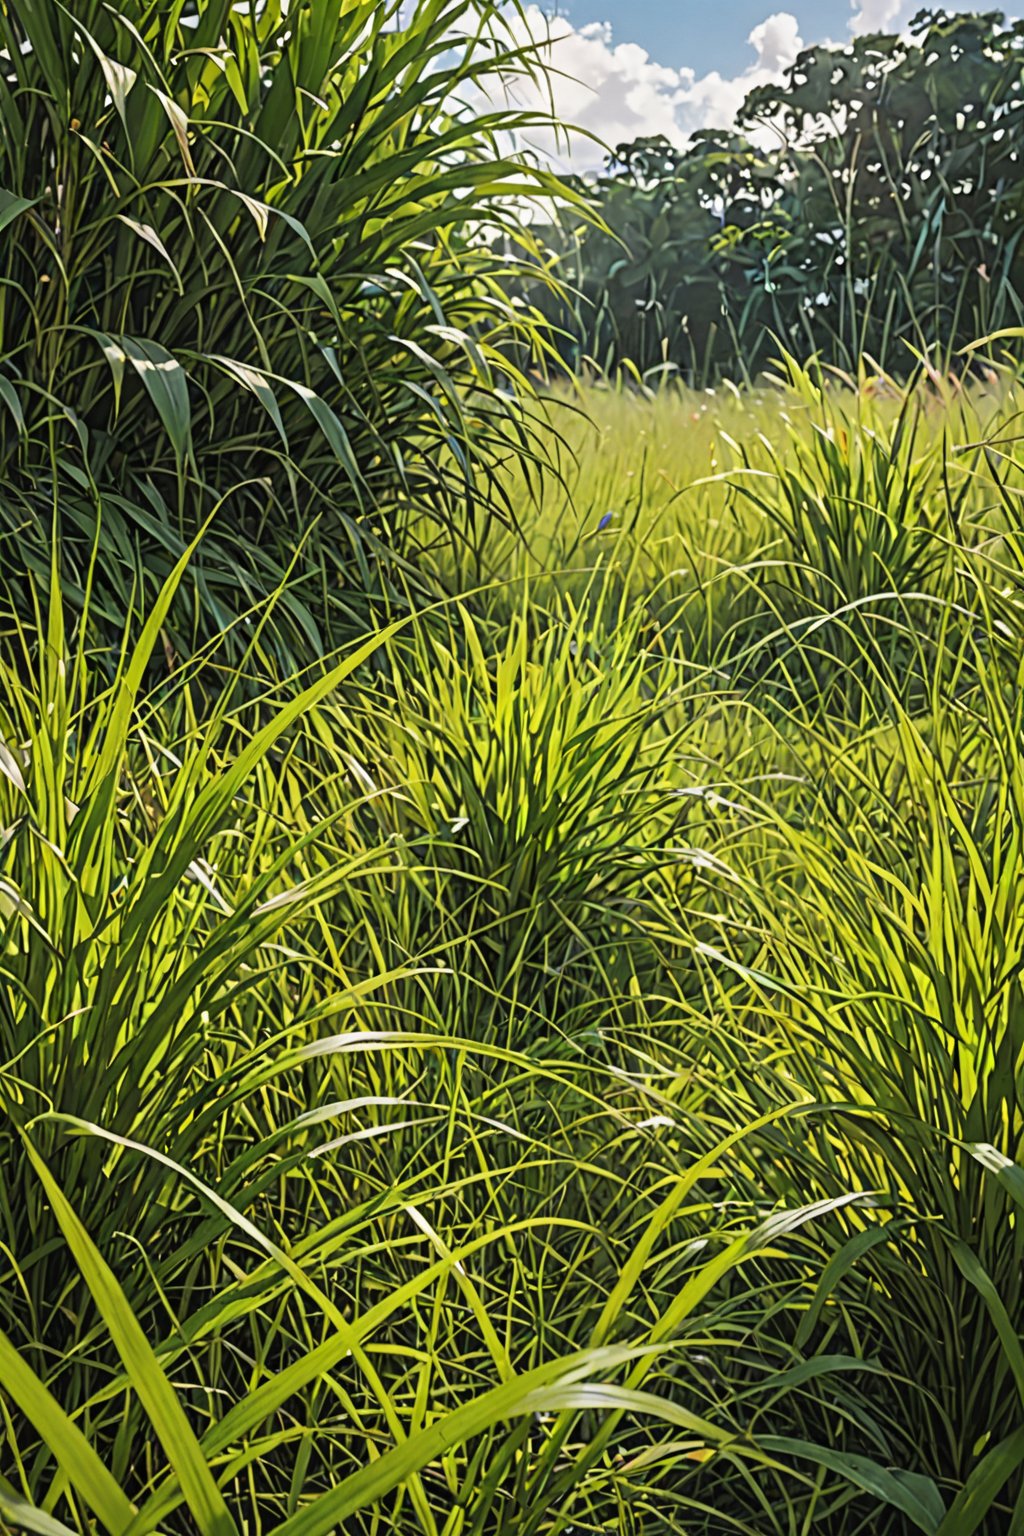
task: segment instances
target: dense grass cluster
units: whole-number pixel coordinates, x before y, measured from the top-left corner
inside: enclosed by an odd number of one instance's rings
[[[1019,1529],[1024,1442],[1019,1170],[1024,762],[1015,383],[968,395],[823,385],[795,367],[762,394],[587,395],[588,423],[552,405],[577,457],[539,499],[512,478],[523,527],[475,541],[485,565],[444,556],[439,574],[463,595],[397,620],[329,668],[258,698],[202,659],[150,681],[173,579],[117,674],[65,631],[60,603],[4,678],[3,753],[2,1247],[3,1520],[31,1530],[520,1533],[603,1531],[993,1533]],[[251,683],[261,675],[261,630],[242,663]]]
[[[999,1536],[1024,1534],[1021,1174],[1024,926],[1024,674],[1019,371],[1010,366],[969,387],[781,365],[758,389],[534,395],[519,365],[553,350],[538,315],[507,298],[508,250],[534,248],[522,201],[558,188],[501,151],[523,116],[492,107],[494,79],[538,66],[492,0],[152,6],[12,0],[0,21],[0,1031],[0,1529],[49,1536],[579,1536],[583,1533]]]
[[[519,214],[539,192],[563,199],[550,174],[501,152],[510,134],[545,117],[487,104],[480,83],[537,73],[538,58],[515,37],[512,12],[490,0],[314,0],[233,5],[226,0],[185,0],[172,6],[16,0],[0,14],[0,588],[17,607],[25,603],[25,573],[45,587],[53,534],[59,531],[62,590],[81,604],[91,559],[97,559],[91,620],[111,635],[149,603],[200,526],[211,523],[168,622],[168,642],[184,654],[213,635],[235,637],[256,603],[285,584],[265,646],[283,671],[367,622],[367,607],[397,560],[409,578],[408,512],[427,500],[453,529],[463,526],[465,504],[493,500],[494,470],[513,442],[524,457],[536,451],[518,360],[544,350],[544,336],[527,309],[508,300],[502,282],[534,243]],[[480,238],[481,227],[501,236],[501,255]]]

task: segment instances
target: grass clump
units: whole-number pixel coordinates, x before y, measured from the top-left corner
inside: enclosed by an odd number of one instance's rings
[[[622,1051],[548,1050],[557,1007],[600,993],[578,960],[547,990],[562,946],[611,944],[592,928],[616,889],[594,838],[567,821],[538,842],[563,880],[502,969],[472,959],[512,935],[525,892],[514,883],[528,828],[490,873],[478,905],[442,861],[448,828],[423,826],[417,857],[363,831],[377,795],[405,811],[429,805],[430,785],[399,744],[417,731],[415,711],[406,708],[379,793],[345,761],[331,774],[323,743],[342,740],[333,700],[382,637],[351,653],[255,727],[250,703],[195,722],[187,684],[159,699],[140,689],[172,590],[168,588],[112,686],[65,637],[60,609],[52,610],[35,677],[9,678],[12,706],[5,722],[5,880],[3,1134],[5,1520],[34,1529],[59,1505],[61,1528],[233,1530],[255,1517],[280,1531],[401,1528],[546,1529],[553,1508],[604,1521],[650,1460],[652,1424],[682,1435],[654,1458],[698,1462],[713,1447],[770,1472],[772,1461],[697,1384],[687,1352],[734,1356],[736,1321],[754,1305],[748,1272],[837,1201],[783,1210],[756,1200],[717,1202],[704,1187],[744,1134],[715,1147],[679,1094],[681,1082]],[[563,782],[584,804],[596,770],[584,751],[621,753],[621,727],[570,674],[530,673],[516,636],[502,648],[502,709],[560,723],[568,686],[576,689]],[[464,1012],[449,978],[491,994],[491,1027]],[[408,887],[436,916],[409,935],[400,910]],[[549,739],[515,728],[534,769],[551,756]],[[792,1252],[785,1282],[797,1307],[805,1263]],[[625,988],[621,971],[603,982],[610,1001]],[[454,953],[446,931],[459,924],[467,938]],[[650,812],[633,827],[640,853]],[[443,981],[432,1015],[422,1001]]]
[[[565,200],[549,174],[502,150],[508,136],[544,121],[544,114],[487,107],[484,82],[536,73],[536,53],[519,45],[512,15],[490,0],[234,5],[198,0],[163,13],[137,0],[119,6],[31,1],[0,14],[0,47],[7,62],[0,112],[4,165],[2,278],[0,424],[0,547],[11,600],[23,598],[27,573],[46,585],[52,535],[60,534],[62,590],[81,599],[94,545],[101,562],[89,609],[96,634],[111,644],[130,616],[145,612],[196,531],[216,514],[168,619],[168,642],[180,656],[226,630],[236,637],[252,607],[285,585],[263,645],[282,676],[366,626],[369,600],[394,583],[394,562],[410,577],[409,513],[427,505],[456,538],[478,501],[502,515],[494,478],[510,432],[523,459],[538,451],[525,376],[513,360],[542,354],[547,334],[532,310],[507,300],[502,279],[534,246],[518,211],[543,193]],[[502,253],[478,237],[482,226],[501,236]]]
[[[185,548],[120,644],[97,652],[90,604],[107,600],[103,558],[63,597],[59,551],[45,586],[9,609],[0,716],[0,1445],[0,1519],[8,1528],[60,1533],[421,1532],[426,1536],[568,1536],[569,1531],[1002,1534],[1024,1521],[1024,1362],[1020,1341],[1021,971],[1024,792],[1016,380],[942,394],[924,380],[872,391],[784,361],[778,384],[752,393],[593,393],[541,448],[564,472],[538,485],[528,463],[494,470],[519,523],[515,534],[471,510],[461,544],[431,509],[410,510],[410,530],[446,600],[396,605],[397,618],[281,679],[288,583],[217,645],[185,655],[172,632],[178,599],[204,558],[205,535]]]

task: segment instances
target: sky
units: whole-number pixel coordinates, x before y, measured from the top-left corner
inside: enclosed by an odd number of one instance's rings
[[[597,20],[610,23],[615,41],[639,44],[655,60],[668,66],[693,68],[699,76],[717,70],[728,76],[737,74],[750,63],[752,51],[748,42],[749,33],[772,11],[771,0],[709,0],[557,0],[549,0],[545,8],[556,11],[578,27]],[[790,0],[785,9],[795,17],[801,35],[812,41],[815,36],[842,36],[852,15],[849,0]]]
[[[527,27],[534,37],[549,37],[556,114],[565,122],[576,124],[611,146],[640,136],[661,134],[680,144],[699,127],[729,127],[747,91],[780,76],[802,48],[821,41],[842,44],[868,31],[899,30],[918,12],[925,0],[785,0],[773,11],[772,0],[525,0]],[[560,169],[587,171],[601,167],[604,149],[580,136],[569,145],[543,132],[532,134],[531,145]],[[944,0],[948,10],[991,10],[992,0]],[[519,98],[524,105],[542,105],[527,95]]]

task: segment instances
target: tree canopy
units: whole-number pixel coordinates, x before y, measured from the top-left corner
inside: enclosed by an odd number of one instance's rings
[[[804,49],[779,83],[757,88],[746,99],[735,131],[700,131],[683,150],[658,137],[616,146],[602,175],[586,187],[605,227],[571,220],[547,232],[558,266],[577,290],[575,302],[559,312],[570,360],[614,367],[627,360],[644,371],[666,365],[696,379],[755,374],[780,342],[802,353],[813,351],[847,368],[865,355],[899,372],[919,350],[942,354],[1022,318],[1024,24],[997,11],[957,16],[940,9],[920,11],[905,35],[871,34],[843,46]]]

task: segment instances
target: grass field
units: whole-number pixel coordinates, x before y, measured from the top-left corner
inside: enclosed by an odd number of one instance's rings
[[[0,695],[0,910],[4,915],[0,1083],[7,1108],[0,1210],[0,1524],[44,1532],[563,1536],[594,1532],[969,1536],[1024,1531],[1021,1174],[1024,922],[1024,739],[1019,386],[816,382],[793,363],[776,388],[645,397],[594,387],[552,403],[563,478],[537,487],[512,463],[506,478],[518,526],[482,525],[465,545],[419,530],[450,597],[391,624],[300,685],[236,691],[214,652],[153,685],[172,582],[116,677],[49,612],[46,645],[7,669]],[[262,677],[263,627],[242,666]]]

